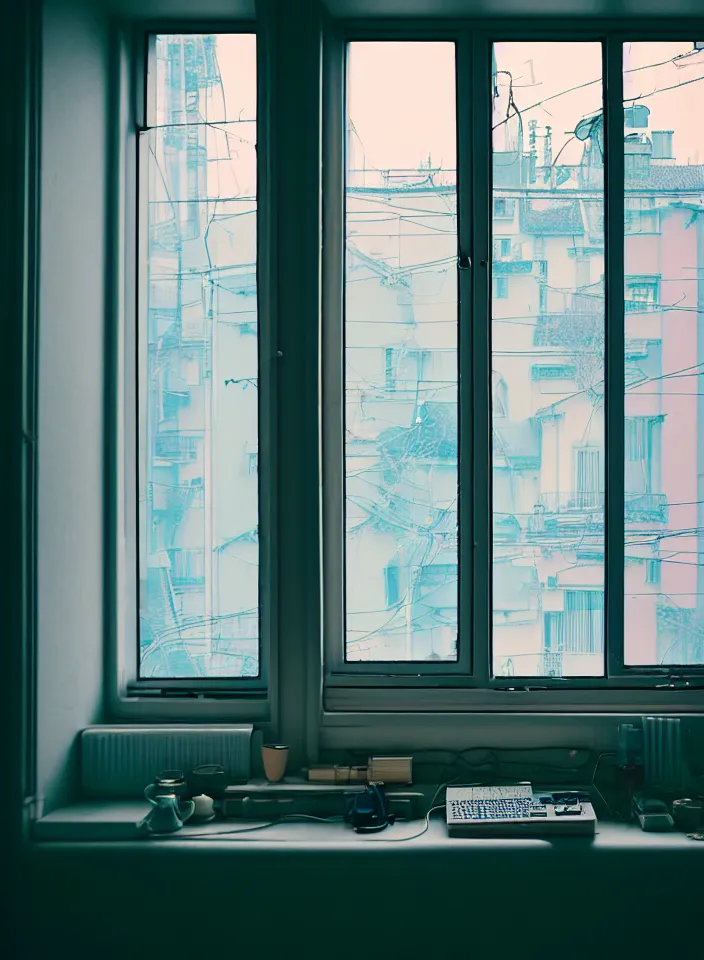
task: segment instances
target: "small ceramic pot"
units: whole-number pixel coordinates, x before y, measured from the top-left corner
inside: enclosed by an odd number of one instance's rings
[[[262,758],[264,770],[266,777],[269,782],[279,782],[284,776],[286,769],[288,759],[289,749],[288,745],[274,744],[267,744],[262,747]]]

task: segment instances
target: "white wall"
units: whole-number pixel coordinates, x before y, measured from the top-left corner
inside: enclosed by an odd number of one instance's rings
[[[44,5],[41,152],[40,318],[38,443],[38,795],[46,798],[45,810],[57,805],[70,792],[75,756],[72,748],[77,730],[100,719],[103,657],[103,400],[106,275],[106,188],[108,172],[106,141],[107,79],[107,27],[104,17],[88,3],[48,0]]]

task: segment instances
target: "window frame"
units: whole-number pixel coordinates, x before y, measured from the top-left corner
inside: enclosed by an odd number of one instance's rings
[[[460,579],[459,596],[471,602],[473,672],[452,671],[453,664],[344,663],[345,628],[338,599],[331,604],[329,585],[325,590],[323,725],[335,725],[335,712],[369,711],[369,716],[396,711],[530,712],[636,710],[700,710],[704,699],[704,665],[631,666],[624,663],[624,488],[625,287],[624,283],[625,201],[623,111],[612,106],[623,101],[623,42],[683,38],[697,28],[690,20],[664,30],[661,23],[630,25],[622,21],[550,21],[457,21],[335,22],[333,38],[325,43],[325,75],[337,81],[323,102],[324,146],[326,164],[323,266],[323,360],[323,411],[329,411],[344,395],[344,378],[336,388],[331,378],[345,376],[340,368],[343,315],[344,276],[340,261],[344,245],[344,154],[339,142],[345,115],[344,54],[347,42],[382,40],[442,40],[455,43],[457,52],[458,174],[458,260],[467,256],[475,268],[459,272],[461,325],[462,304],[471,300],[471,315],[489,320],[492,190],[491,186],[489,98],[491,43],[514,40],[599,41],[602,45],[602,89],[607,159],[604,191],[607,354],[605,403],[606,537],[605,556],[608,570],[604,594],[605,662],[604,677],[537,677],[503,678],[490,676],[491,614],[485,598],[490,595],[491,525],[477,520],[483,506],[488,517],[491,493],[487,390],[473,390],[472,461],[488,465],[472,477],[473,523],[463,522],[474,542],[474,554],[488,557],[485,571],[475,561],[470,585]],[[334,434],[323,420],[323,565],[335,591],[344,592],[344,560],[334,560],[332,550],[344,551],[344,525],[341,548],[329,526],[345,514],[339,491],[345,453],[333,464]],[[469,357],[460,351],[460,372],[479,373],[490,384],[486,363],[490,350],[490,331],[474,323]],[[472,168],[462,149],[471,135]],[[459,641],[467,629],[460,612]],[[470,119],[461,104],[470,104]],[[460,425],[460,442],[467,438]]]
[[[266,148],[270,138],[269,94],[268,85],[270,50],[257,21],[240,19],[224,22],[161,20],[124,27],[119,38],[119,63],[113,83],[114,112],[122,128],[116,174],[116,203],[121,244],[115,269],[118,303],[112,331],[112,353],[107,371],[111,412],[110,434],[117,447],[117,478],[108,491],[113,514],[110,548],[112,574],[108,599],[113,624],[107,639],[106,701],[109,714],[116,719],[270,721],[276,689],[275,651],[277,647],[275,542],[277,529],[274,487],[276,456],[276,380],[270,359],[275,345],[275,314],[271,298],[273,260],[271,253],[275,232],[272,218],[270,157]],[[155,35],[247,34],[256,37],[257,91],[257,270],[259,411],[258,418],[258,453],[265,449],[264,465],[258,464],[259,580],[259,676],[249,678],[139,678],[139,513],[138,508],[140,340],[142,324],[146,322],[146,213],[147,139],[154,115]]]
[[[347,662],[345,643],[338,645],[339,623],[344,624],[345,597],[344,592],[345,541],[344,526],[344,395],[344,355],[346,179],[344,137],[340,136],[346,117],[346,55],[347,43],[375,39],[376,30],[337,22],[328,29],[324,44],[323,124],[324,162],[322,346],[322,409],[327,413],[322,420],[323,522],[323,567],[327,575],[323,587],[323,672],[326,684],[335,685],[353,668],[354,676],[386,676],[390,681],[398,675],[412,682],[419,672],[420,662]],[[454,30],[440,27],[429,35],[417,21],[414,27],[402,27],[398,36],[395,29],[381,39],[408,39],[455,44],[455,97],[459,93],[462,77],[465,83],[470,76],[465,37]],[[470,292],[468,273],[460,249],[470,258],[471,217],[458,218],[457,287],[457,313],[468,317]],[[458,634],[458,659],[453,662],[422,662],[422,672],[432,677],[458,676],[470,669],[471,651]],[[472,571],[470,532],[458,536],[458,568]],[[455,111],[457,155],[467,141],[471,117]],[[471,363],[470,338],[458,336],[458,394],[462,390],[461,365]],[[458,432],[461,446],[471,446],[471,416],[459,417]],[[463,472],[469,480],[471,457],[458,458],[458,483]],[[467,601],[468,591],[458,584],[458,609]],[[469,515],[459,523],[467,531],[471,531]],[[457,196],[468,189],[458,179]],[[460,497],[459,515],[462,519],[464,508]]]
[[[109,502],[107,588],[106,704],[113,719],[196,720],[250,720],[272,729],[280,722],[294,743],[304,725],[308,757],[315,758],[317,746],[354,745],[380,731],[399,731],[404,744],[415,730],[419,743],[432,741],[435,732],[453,730],[466,714],[522,715],[578,714],[702,712],[702,672],[694,668],[626,668],[622,674],[604,679],[522,678],[514,686],[501,678],[482,686],[466,675],[410,671],[406,675],[329,670],[328,652],[340,628],[326,596],[320,606],[322,634],[314,630],[279,649],[277,603],[259,602],[264,616],[271,617],[267,651],[269,688],[246,695],[235,680],[225,689],[206,680],[198,691],[181,688],[178,681],[159,682],[158,689],[131,688],[127,637],[136,622],[136,541],[135,536],[136,474],[130,470],[129,440],[136,418],[133,383],[137,253],[137,130],[144,119],[146,38],[150,33],[216,33],[253,32],[257,34],[258,251],[260,336],[265,321],[270,330],[268,365],[277,353],[275,284],[279,274],[275,171],[279,168],[278,126],[287,124],[272,107],[269,83],[276,71],[270,11],[255,22],[157,21],[126,31],[120,51],[114,114],[119,123],[114,222],[119,239],[113,267],[117,306],[107,370],[110,445],[116,442],[106,481]],[[321,558],[311,549],[302,560],[288,549],[274,562],[278,538],[279,450],[285,443],[277,434],[277,376],[271,371],[266,418],[260,414],[260,452],[267,436],[270,483],[268,557],[268,597],[278,597],[278,580],[299,565],[297,576],[311,585],[306,596],[313,597],[324,579],[340,591],[339,566],[331,566],[331,525],[342,512],[328,491],[341,481],[342,459],[335,460],[334,403],[328,385],[329,373],[342,377],[340,335],[327,318],[341,315],[344,188],[344,159],[335,124],[344,118],[343,50],[346,40],[441,40],[463,44],[467,52],[458,63],[457,114],[465,144],[474,132],[487,148],[474,154],[474,176],[487,185],[478,197],[467,188],[463,207],[486,217],[487,230],[472,216],[460,218],[460,248],[476,267],[458,271],[464,299],[476,316],[488,316],[490,278],[490,174],[489,43],[504,40],[597,40],[610,43],[611,57],[604,48],[606,67],[621,85],[619,44],[624,40],[673,39],[695,34],[699,21],[683,21],[665,30],[662,24],[569,20],[522,21],[450,20],[347,21],[323,20],[322,187],[323,267],[320,292],[321,308],[322,407],[327,416],[318,421],[321,463],[304,469],[309,487],[319,493],[318,469],[325,474],[321,501]],[[487,522],[477,523],[465,541],[465,551],[491,557],[490,469],[473,476],[472,457],[465,457],[464,474],[471,479],[473,501],[485,505]],[[488,324],[474,324],[460,363],[474,373],[490,372]],[[484,451],[490,467],[489,391],[475,397],[474,424],[465,424],[472,451]],[[459,588],[468,597],[490,597],[490,565],[473,564],[470,582]],[[482,601],[472,605],[472,632],[486,632],[486,654],[474,659],[488,672],[490,611]],[[623,391],[620,424],[618,396],[609,406],[606,425],[612,446],[623,433]],[[623,227],[623,196],[607,204],[608,231]],[[609,271],[611,288],[621,280],[621,291],[611,299],[623,298],[623,244]],[[474,118],[459,108],[466,99],[459,86],[486,90],[484,101],[474,97]],[[617,142],[624,136],[619,116],[607,116],[606,136]],[[606,601],[605,621],[618,623],[619,603]],[[289,676],[290,692],[280,701],[278,675]],[[606,360],[623,382],[623,356]],[[623,564],[623,543],[611,546],[613,556]],[[611,496],[610,511],[618,519],[619,498]],[[303,710],[298,693],[308,690],[308,705]],[[618,161],[610,163],[607,176],[618,175]],[[291,401],[305,414],[303,401],[296,396]],[[287,67],[297,60],[292,52]]]

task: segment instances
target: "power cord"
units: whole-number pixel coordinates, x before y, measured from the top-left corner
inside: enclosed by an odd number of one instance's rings
[[[292,814],[253,826],[222,830],[211,831],[207,833],[191,834],[182,835],[180,831],[175,833],[150,835],[153,840],[178,840],[178,842],[194,840],[215,840],[223,836],[233,837],[233,835],[252,833],[293,820],[307,820],[324,823],[341,823],[345,820],[341,817],[323,818],[305,814]],[[431,814],[438,810],[444,809],[445,805],[435,803],[442,790],[455,783],[459,777],[438,785],[430,802],[429,807],[424,819],[424,826],[420,831],[409,836],[400,837],[374,836],[374,842],[404,842],[421,836],[428,831]],[[471,784],[471,786],[479,786],[482,784]]]
[[[611,751],[612,752],[603,752],[599,754],[596,760],[591,780],[591,786],[603,803],[609,816],[614,817],[615,815],[606,799],[597,785],[596,780],[597,773],[602,760],[607,757],[617,756],[615,752]]]
[[[225,830],[214,830],[206,833],[190,834],[182,835],[180,831],[167,834],[150,834],[151,839],[166,840],[176,840],[183,841],[199,839],[216,839],[221,836],[229,836],[235,834],[245,834],[269,828],[291,820],[310,820],[325,823],[340,823],[344,821],[342,817],[323,818],[305,814],[291,814],[270,821],[252,826]]]

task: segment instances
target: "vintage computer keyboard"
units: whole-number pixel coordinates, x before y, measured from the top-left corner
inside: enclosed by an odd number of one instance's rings
[[[505,787],[447,787],[446,812],[449,836],[458,837],[484,836],[503,837],[518,836],[535,837],[566,835],[594,836],[596,817],[591,803],[576,796],[545,794],[534,794],[530,785]]]

